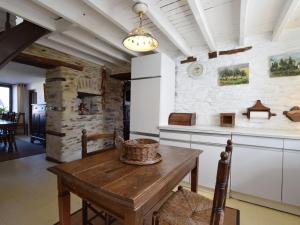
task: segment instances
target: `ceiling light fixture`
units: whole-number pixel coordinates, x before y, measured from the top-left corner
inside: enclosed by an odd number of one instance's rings
[[[157,48],[158,47],[158,43],[157,39],[155,39],[149,31],[143,27],[143,16],[147,10],[148,8],[147,4],[141,2],[137,2],[133,7],[133,11],[139,15],[140,22],[139,27],[136,28],[131,31],[123,41],[123,45],[128,49],[137,52],[146,52],[151,51]]]

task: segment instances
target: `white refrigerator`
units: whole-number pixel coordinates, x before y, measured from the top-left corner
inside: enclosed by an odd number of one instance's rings
[[[175,110],[175,62],[167,56],[161,53],[160,53],[137,57],[132,59],[131,79],[131,96],[130,119],[130,139],[141,138],[146,138],[159,139],[159,126],[168,124],[168,115]]]

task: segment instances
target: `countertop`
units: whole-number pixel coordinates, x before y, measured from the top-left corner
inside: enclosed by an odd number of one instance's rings
[[[235,127],[235,128],[212,126],[184,126],[172,125],[168,125],[166,126],[159,126],[159,130],[179,131],[183,132],[200,133],[222,134],[235,135],[243,135],[258,136],[278,138],[300,139],[300,130],[287,130],[267,129],[251,128]]]

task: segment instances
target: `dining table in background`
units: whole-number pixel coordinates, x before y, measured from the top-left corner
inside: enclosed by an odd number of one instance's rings
[[[160,145],[159,152],[162,156],[162,161],[156,164],[143,166],[125,164],[119,160],[119,153],[117,149],[110,150],[82,159],[62,164],[49,168],[49,171],[57,175],[58,185],[59,221],[59,225],[70,225],[70,192],[89,202],[98,206],[119,220],[125,225],[151,225],[152,216],[153,212],[159,209],[161,205],[165,202],[175,188],[190,171],[191,173],[191,190],[197,193],[198,181],[198,161],[199,156],[202,151],[198,150],[167,146]]]
[[[15,136],[14,138],[15,133],[13,132],[15,132],[15,128],[17,124],[17,123],[12,121],[0,119],[0,130],[5,131],[9,132],[8,133],[8,151],[13,150],[14,146],[13,145],[15,142]]]

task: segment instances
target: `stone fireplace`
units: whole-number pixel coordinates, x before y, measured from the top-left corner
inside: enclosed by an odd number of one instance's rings
[[[119,135],[122,131],[122,86],[121,82],[109,78],[106,83],[107,89],[105,98],[106,104],[103,110],[101,102],[103,97],[99,96],[101,80],[101,69],[93,71],[77,71],[69,68],[61,67],[47,71],[46,82],[47,121],[47,134],[46,138],[47,146],[47,157],[62,162],[74,160],[81,157],[81,133],[83,129],[87,129],[88,134],[99,133],[113,133],[115,129]],[[88,147],[90,152],[91,151],[107,147],[112,144],[110,139],[105,142],[101,141],[90,143]],[[80,102],[87,104],[89,110],[86,115],[81,115],[78,108]]]
[[[118,135],[123,135],[123,111],[122,100],[123,84],[121,81],[110,78],[108,70],[104,84],[106,88],[105,101],[106,103],[103,109],[102,104],[103,97],[99,96],[102,82],[102,66],[56,50],[37,44],[33,44],[22,52],[34,56],[57,60],[83,68],[82,71],[72,69],[68,67],[58,67],[48,70],[46,76],[46,81],[44,89],[45,99],[47,106],[46,150],[47,158],[57,161],[62,162],[70,161],[81,158],[81,133],[83,129],[87,129],[87,134],[100,133],[112,133],[115,129]],[[88,143],[88,150],[91,151],[101,149],[111,144],[111,140]],[[78,105],[84,102],[89,110],[85,115],[79,115]],[[124,72],[122,68],[117,68],[113,67],[114,73],[119,73]]]

